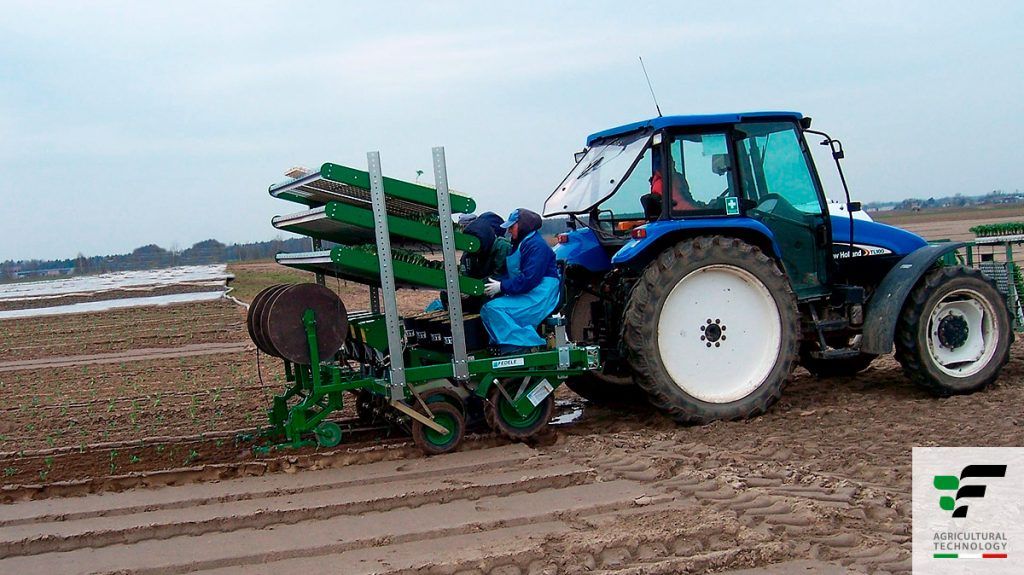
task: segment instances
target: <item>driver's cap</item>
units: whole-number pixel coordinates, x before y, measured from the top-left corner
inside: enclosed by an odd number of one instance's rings
[[[509,229],[513,225],[518,222],[519,218],[519,209],[517,208],[516,210],[512,211],[507,219],[500,227],[504,229]]]

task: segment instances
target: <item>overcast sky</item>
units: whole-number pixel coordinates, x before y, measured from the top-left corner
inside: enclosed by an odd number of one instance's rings
[[[272,215],[298,211],[297,205],[270,198],[265,189],[291,166],[336,162],[366,169],[366,151],[380,150],[385,175],[412,180],[419,169],[431,181],[431,146],[446,146],[450,185],[476,198],[480,207],[504,213],[519,205],[537,210],[568,170],[589,133],[655,115],[637,57],[643,56],[665,115],[773,109],[801,111],[845,144],[847,173],[855,198],[863,201],[1024,189],[1021,147],[1024,112],[1024,2],[860,2],[582,2],[554,9],[549,2],[488,3],[220,2],[3,2],[0,24],[0,214],[0,259],[58,258],[128,252],[143,244],[182,248],[211,237],[228,243],[273,239]]]

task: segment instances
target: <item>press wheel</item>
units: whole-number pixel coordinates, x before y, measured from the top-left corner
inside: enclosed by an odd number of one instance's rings
[[[511,440],[520,441],[532,438],[545,428],[550,421],[554,411],[554,394],[550,393],[535,406],[533,410],[524,416],[517,411],[499,387],[501,382],[495,384],[488,395],[488,404],[485,409],[485,415],[488,425],[501,435]],[[512,394],[515,390],[506,388],[507,393]]]
[[[327,448],[336,446],[341,442],[342,436],[342,431],[340,426],[334,422],[326,421],[320,424],[314,431],[317,440],[317,444],[321,447]]]
[[[454,405],[445,401],[429,402],[430,409],[434,421],[449,431],[442,433],[427,426],[418,420],[413,420],[412,427],[412,436],[416,445],[428,455],[436,455],[455,451],[460,445],[465,433],[465,419],[460,409]]]

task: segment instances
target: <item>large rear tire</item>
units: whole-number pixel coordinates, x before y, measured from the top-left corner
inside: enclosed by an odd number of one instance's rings
[[[911,293],[904,305],[897,324],[896,357],[911,380],[940,396],[972,393],[982,389],[996,380],[1002,367],[1007,363],[1013,334],[1006,302],[994,284],[977,270],[963,267],[943,267],[929,273]]]
[[[794,292],[776,263],[756,247],[735,238],[711,236],[684,241],[661,253],[647,268],[633,289],[625,313],[625,340],[639,385],[649,394],[651,402],[681,423],[700,423],[747,418],[762,414],[777,400],[796,363],[799,341],[799,319]]]
[[[633,404],[646,402],[646,394],[633,380],[632,376],[606,373],[603,364],[600,370],[589,371],[566,379],[566,384],[573,392],[592,403],[600,405]],[[567,321],[567,334],[570,341],[577,343],[594,344],[593,338],[586,338],[587,329],[593,329],[593,317],[591,305],[598,300],[597,296],[588,292],[581,292],[573,300],[570,306]]]

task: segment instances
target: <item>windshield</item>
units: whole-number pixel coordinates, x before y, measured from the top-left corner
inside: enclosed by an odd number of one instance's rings
[[[585,213],[614,193],[631,168],[647,146],[651,133],[645,131],[628,134],[604,140],[590,148],[582,159],[548,198],[544,206],[544,216]]]

